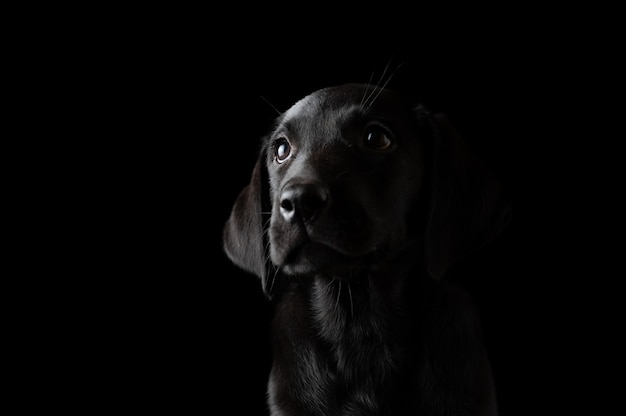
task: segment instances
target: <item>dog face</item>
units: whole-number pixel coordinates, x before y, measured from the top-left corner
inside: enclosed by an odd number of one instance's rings
[[[269,250],[272,263],[288,275],[306,275],[322,273],[340,277],[358,275],[358,271],[380,262],[403,246],[407,239],[409,212],[419,194],[423,178],[423,151],[419,138],[417,117],[401,96],[390,91],[377,91],[364,85],[320,90],[300,100],[282,115],[265,144],[271,208],[269,232]]]
[[[434,115],[399,93],[369,85],[347,84],[316,91],[300,100],[278,118],[270,134],[263,140],[260,153],[249,184],[238,196],[224,228],[224,249],[229,258],[237,265],[261,278],[265,290],[269,295],[268,276],[324,274],[342,278],[359,275],[361,271],[373,270],[392,260],[408,245],[419,247],[431,276],[439,279],[453,263],[490,240],[501,231],[508,221],[510,209],[497,182],[473,154],[444,116]]]

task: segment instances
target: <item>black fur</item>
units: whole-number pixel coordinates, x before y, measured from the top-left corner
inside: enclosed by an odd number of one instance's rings
[[[497,182],[472,153],[444,116],[434,115],[397,92],[366,85],[350,84],[315,91],[282,114],[264,141],[249,185],[242,190],[224,227],[224,249],[233,263],[261,278],[263,290],[276,306],[273,324],[273,364],[268,384],[268,404],[271,415],[497,415],[496,397],[489,362],[484,349],[479,321],[469,296],[443,279],[450,266],[496,237],[509,221],[510,208]]]

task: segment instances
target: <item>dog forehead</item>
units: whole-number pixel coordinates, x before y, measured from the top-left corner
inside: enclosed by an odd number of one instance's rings
[[[317,120],[336,121],[354,113],[388,115],[406,110],[408,103],[405,97],[391,90],[367,84],[354,83],[324,88],[316,91],[299,100],[283,113],[281,119],[282,123],[287,124],[295,122],[304,122]]]
[[[341,112],[347,111],[359,105],[354,99],[352,95],[342,94],[338,94],[337,90],[333,88],[328,88],[313,92],[298,101],[294,104],[284,113],[283,120],[284,123],[290,123],[299,120],[311,120],[326,116],[331,116],[336,115]]]
[[[313,92],[294,103],[281,117],[277,127],[284,127],[288,130],[324,133],[335,131],[347,122],[360,115],[377,113],[383,103],[390,92],[363,84],[347,84],[338,86],[324,88]],[[376,100],[372,99],[376,95]],[[375,106],[370,105],[375,102]]]

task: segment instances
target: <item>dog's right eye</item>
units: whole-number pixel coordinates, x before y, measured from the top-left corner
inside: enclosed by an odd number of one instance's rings
[[[288,159],[291,155],[291,147],[289,143],[286,138],[280,137],[282,138],[277,139],[274,145],[274,150],[275,158],[278,163],[282,163]]]

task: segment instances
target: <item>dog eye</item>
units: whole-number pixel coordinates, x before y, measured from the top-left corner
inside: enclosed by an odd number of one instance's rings
[[[376,150],[385,150],[391,147],[392,143],[390,136],[386,130],[379,126],[370,126],[366,128],[364,136],[364,144],[369,148]]]
[[[282,163],[290,157],[291,153],[291,147],[289,142],[285,138],[281,137],[282,138],[277,139],[274,146],[274,150],[275,158],[278,163]]]

